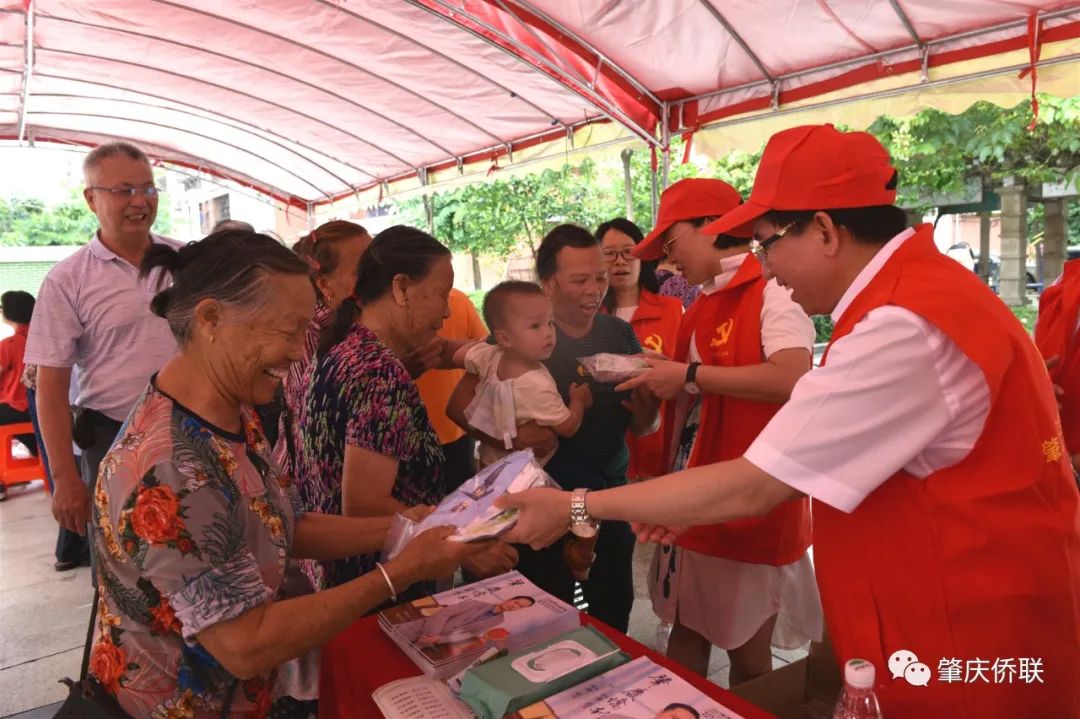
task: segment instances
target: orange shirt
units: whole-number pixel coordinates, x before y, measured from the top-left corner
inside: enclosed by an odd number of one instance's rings
[[[421,398],[425,405],[431,422],[437,434],[441,444],[448,444],[461,438],[466,433],[446,416],[446,407],[455,388],[464,375],[464,370],[430,370],[422,375],[416,382]],[[488,336],[488,331],[474,305],[466,294],[456,289],[452,289],[449,297],[450,317],[446,319],[439,333],[441,337],[452,340],[468,339],[473,340],[482,340]]]

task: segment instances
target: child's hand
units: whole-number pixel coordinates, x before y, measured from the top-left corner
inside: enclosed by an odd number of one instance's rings
[[[571,403],[577,402],[582,404],[586,409],[592,407],[593,403],[593,397],[588,384],[580,383],[573,383],[569,390],[569,394]]]

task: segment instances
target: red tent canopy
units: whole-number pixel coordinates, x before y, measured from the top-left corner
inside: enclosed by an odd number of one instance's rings
[[[475,163],[512,162],[514,153],[548,141],[574,138],[576,130],[594,122],[613,122],[660,150],[672,134],[755,109],[768,109],[914,69],[925,70],[1080,36],[1080,4],[1031,0],[771,0],[738,3],[703,0],[253,0],[228,2],[204,0],[0,0],[0,136],[9,139],[91,144],[118,137],[132,139],[158,158],[229,177],[298,206],[324,203],[391,181]]]

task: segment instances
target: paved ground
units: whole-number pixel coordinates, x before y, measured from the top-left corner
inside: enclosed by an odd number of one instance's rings
[[[49,511],[49,499],[40,484],[10,489],[8,501],[0,503],[0,716],[33,719],[52,716],[56,709],[52,705],[66,697],[66,688],[57,681],[64,676],[74,677],[78,674],[93,591],[88,567],[58,574],[53,568],[56,525]],[[656,648],[658,621],[650,608],[645,579],[652,548],[641,548],[635,560],[637,597],[631,619],[630,634],[643,643]],[[709,678],[722,686],[727,686],[728,664],[725,652],[714,651]],[[805,656],[805,651],[787,652],[774,649],[774,666],[778,667]]]
[[[10,488],[8,501],[0,503],[0,718],[60,701],[68,690],[57,681],[64,676],[75,677],[79,671],[93,591],[88,567],[58,574],[53,567],[57,528],[49,509],[49,498],[40,483]]]

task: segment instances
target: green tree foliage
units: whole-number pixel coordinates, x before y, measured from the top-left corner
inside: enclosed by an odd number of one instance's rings
[[[588,157],[576,166],[568,165],[531,174],[500,177],[497,171],[488,181],[430,195],[433,211],[435,236],[455,252],[503,258],[535,250],[545,233],[558,223],[571,222],[592,229],[612,218],[626,215],[625,184],[622,160],[617,156],[600,162]],[[687,177],[708,176],[723,178],[745,193],[749,192],[760,153],[735,152],[702,168],[693,163],[681,164],[682,146],[678,140],[672,151],[671,182]],[[652,227],[651,158],[649,150],[637,149],[631,154],[631,201],[634,221],[646,232]],[[403,222],[426,227],[426,209],[422,198],[412,198],[399,204],[398,209]]]
[[[72,188],[65,202],[48,207],[38,198],[0,198],[0,246],[76,246],[85,244],[98,227],[98,221],[87,205],[80,190]],[[174,226],[170,203],[163,197],[159,202],[157,218],[154,225],[154,232],[167,236]]]
[[[82,197],[73,197],[61,204],[48,208],[37,198],[13,198],[0,200],[0,244],[7,246],[48,246],[84,244],[97,227],[97,220],[86,206]]]
[[[1030,103],[1026,101],[1006,110],[987,102],[977,102],[963,113],[952,115],[933,109],[925,110],[910,118],[879,117],[869,129],[887,148],[900,172],[900,205],[914,209],[927,209],[930,195],[957,192],[973,179],[989,188],[998,187],[1007,176],[1027,185],[1074,180],[1080,170],[1080,98],[1062,99],[1040,95],[1040,115],[1033,129],[1028,129],[1031,116]]]

